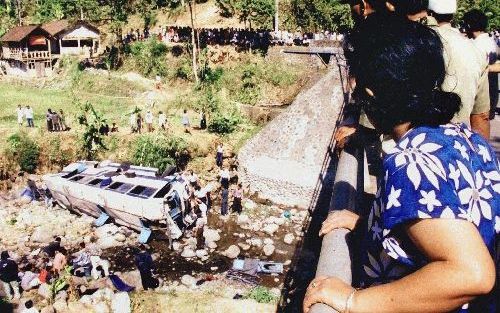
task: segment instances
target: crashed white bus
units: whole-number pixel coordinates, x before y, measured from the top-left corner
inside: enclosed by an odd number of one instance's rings
[[[110,161],[96,162],[82,161],[68,165],[60,173],[44,175],[43,179],[54,200],[62,207],[81,214],[86,214],[96,218],[95,225],[99,226],[104,224],[110,217],[115,223],[126,226],[141,232],[140,241],[147,241],[152,230],[162,230],[170,240],[181,237],[184,229],[196,221],[196,214],[189,214],[188,197],[187,191],[189,182],[183,180],[180,175],[159,175],[158,169],[154,168],[115,163]]]

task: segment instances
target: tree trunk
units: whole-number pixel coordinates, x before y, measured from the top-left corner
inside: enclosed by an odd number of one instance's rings
[[[83,22],[84,18],[83,8],[81,5],[80,8],[80,20],[82,20]]]
[[[197,56],[197,51],[196,38],[194,20],[193,12],[192,1],[194,2],[194,0],[189,0],[188,3],[190,13],[191,23],[192,32],[191,33],[192,53],[192,59],[193,71],[195,79],[195,81],[198,85],[199,81],[198,75]]]
[[[16,0],[16,6],[18,18],[18,25],[20,26],[22,25],[21,14],[21,0]]]

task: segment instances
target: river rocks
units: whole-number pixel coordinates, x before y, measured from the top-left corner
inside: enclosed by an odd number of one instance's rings
[[[254,239],[250,239],[250,244],[255,247],[259,248],[262,247],[262,243],[263,244],[261,239],[257,238],[252,238]]]
[[[131,302],[128,293],[124,292],[121,292],[114,294],[111,304],[112,312],[115,313],[130,313],[131,311]]]
[[[195,253],[198,258],[202,258],[207,256],[208,254],[208,252],[206,250],[202,249],[198,250],[197,249]]]
[[[203,232],[203,236],[205,239],[205,241],[211,242],[215,242],[220,240],[221,237],[220,236],[218,232],[207,227],[206,226]]]
[[[289,233],[290,234],[286,234],[284,238],[284,242],[287,244],[292,244],[295,238],[294,235]]]
[[[38,294],[45,299],[49,299],[51,296],[50,286],[48,284],[44,283],[40,285],[38,289]]]
[[[269,224],[267,224],[262,230],[266,233],[271,236],[277,231],[278,231],[279,227],[279,226],[273,223]]]
[[[106,303],[102,302],[98,302],[92,305],[92,310],[96,313],[108,313],[110,312],[109,308]],[[117,311],[120,312],[122,311]]]
[[[53,307],[57,313],[62,312],[66,312],[68,308],[66,301],[59,300],[54,302]]]
[[[115,240],[119,242],[124,242],[126,241],[126,237],[125,235],[121,233],[117,233],[114,237]]]
[[[183,275],[181,279],[181,283],[186,286],[191,288],[195,286],[197,281],[193,276],[189,275]]]
[[[275,246],[271,244],[268,244],[263,247],[263,251],[266,256],[270,256],[274,253],[275,249]]]
[[[181,247],[181,245],[178,241],[174,241],[172,244],[172,247],[174,251],[179,251]]]
[[[45,307],[40,310],[40,313],[55,313],[55,308],[54,310],[53,306],[50,305],[50,306]]]
[[[182,257],[187,258],[192,258],[196,256],[196,254],[194,250],[189,246],[186,246],[183,251],[181,255]]]
[[[239,247],[235,245],[231,245],[227,250],[225,250],[222,254],[231,259],[234,259],[238,257],[240,253],[240,249]]]
[[[263,241],[264,245],[270,245],[274,244],[274,241],[273,240],[269,238],[265,238]]]
[[[243,243],[239,242],[241,243],[238,243],[238,246],[244,251],[248,251],[251,247],[251,245],[249,244]]]
[[[247,215],[243,214],[242,214],[238,216],[237,221],[236,223],[241,227],[246,227],[251,222],[249,217]]]
[[[250,210],[255,209],[257,206],[257,204],[251,200],[250,199],[246,199],[243,204],[244,208]]]
[[[31,236],[31,240],[36,243],[40,243],[47,244],[51,242],[53,240],[54,236],[54,231],[48,227],[44,226],[40,226],[36,227],[32,235]]]
[[[214,242],[212,242],[206,241],[205,244],[207,248],[211,249],[215,249],[217,248],[217,244]]]
[[[195,237],[191,237],[187,239],[186,243],[190,248],[194,250],[196,248],[197,244],[197,239]]]

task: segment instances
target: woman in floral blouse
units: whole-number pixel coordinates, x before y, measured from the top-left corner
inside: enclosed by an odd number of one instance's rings
[[[384,173],[371,212],[365,220],[346,210],[332,213],[324,223],[320,235],[338,228],[357,229],[363,234],[360,290],[355,289],[334,277],[318,277],[309,285],[304,302],[304,311],[308,312],[312,304],[322,302],[341,312],[497,312],[495,296],[493,292],[495,281],[495,253],[496,239],[500,226],[500,177],[499,164],[494,152],[485,139],[473,132],[465,124],[454,124],[450,122],[460,106],[460,98],[455,94],[439,90],[445,74],[441,41],[436,33],[422,25],[395,17],[368,17],[360,33],[358,47],[361,72],[357,75],[357,87],[362,95],[365,112],[379,131],[392,135],[396,142],[395,148],[384,157]]]

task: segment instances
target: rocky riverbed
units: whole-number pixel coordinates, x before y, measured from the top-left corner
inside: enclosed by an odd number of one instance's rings
[[[141,307],[147,307],[143,297],[151,303],[163,297],[180,302],[175,295],[180,294],[197,299],[203,295],[214,298],[206,303],[225,302],[231,312],[238,312],[238,307],[256,308],[257,312],[273,312],[276,308],[272,305],[265,307],[252,300],[233,300],[233,296],[247,294],[252,286],[226,278],[226,272],[231,268],[233,259],[247,257],[278,262],[285,264],[285,273],[281,275],[260,275],[258,284],[269,288],[276,298],[280,295],[286,272],[291,264],[296,244],[301,237],[303,225],[307,217],[307,212],[295,209],[261,204],[245,199],[242,215],[219,216],[218,207],[212,208],[208,215],[208,224],[198,238],[188,232],[184,237],[174,242],[172,251],[164,235],[155,232],[149,244],[161,286],[154,291],[142,291],[140,276],[134,265],[134,252],[138,244],[138,234],[125,227],[108,224],[98,228],[93,226],[93,218],[74,214],[57,206],[48,207],[42,202],[23,203],[18,197],[20,189],[0,195],[0,249],[9,251],[12,258],[22,265],[35,260],[37,249],[47,246],[57,236],[62,237],[62,245],[71,253],[76,251],[80,242],[94,242],[101,254],[102,259],[109,261],[111,271],[137,289],[130,294],[117,292],[108,278],[93,280],[71,277],[70,288],[51,297],[48,285],[42,285],[37,289],[25,292],[19,302],[20,306],[28,299],[32,299],[42,312],[142,312]],[[72,288],[87,290],[84,296]],[[189,306],[184,309],[171,312],[191,312]],[[210,312],[199,308],[192,309],[198,312]],[[214,294],[211,290],[215,288],[219,290]],[[0,297],[4,294],[0,286]]]

